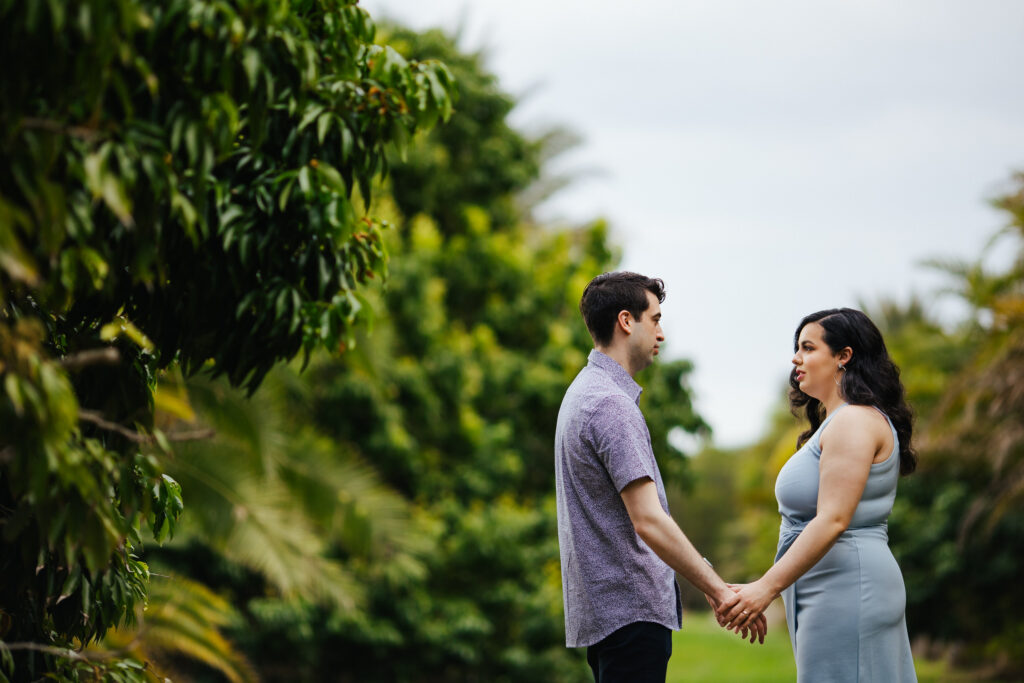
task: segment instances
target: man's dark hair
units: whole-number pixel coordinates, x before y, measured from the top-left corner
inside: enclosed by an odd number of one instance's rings
[[[650,306],[645,292],[650,292],[655,295],[660,303],[665,300],[664,282],[659,278],[652,278],[631,272],[621,271],[602,274],[594,278],[586,287],[581,298],[579,307],[589,331],[596,344],[606,346],[611,343],[617,318],[620,311],[626,310],[636,319],[640,319],[643,312]]]

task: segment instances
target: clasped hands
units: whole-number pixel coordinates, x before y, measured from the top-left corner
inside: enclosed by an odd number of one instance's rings
[[[776,596],[762,586],[758,580],[750,584],[726,584],[732,592],[715,597],[706,594],[707,600],[715,611],[719,625],[737,633],[752,643],[757,639],[762,645],[767,631],[767,622],[763,612]]]

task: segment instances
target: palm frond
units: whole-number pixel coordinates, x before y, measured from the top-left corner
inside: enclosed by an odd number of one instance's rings
[[[336,540],[349,555],[386,559],[397,553],[416,553],[424,549],[424,537],[412,528],[410,504],[398,494],[382,484],[376,472],[351,454],[346,453],[328,439],[309,434],[296,440],[290,456],[281,466],[281,475],[297,501],[301,501],[307,514],[321,524],[325,533]]]
[[[938,409],[926,426],[922,447],[936,455],[974,463],[983,468],[989,482],[984,493],[975,500],[961,524],[960,537],[962,543],[975,529],[991,530],[1014,506],[1024,492],[1024,425],[1019,418],[1024,412],[1024,329],[1019,328],[1007,334],[993,334],[979,350],[973,362],[949,387]]]
[[[351,610],[364,600],[361,587],[338,555],[399,567],[407,576],[424,572],[416,557],[433,542],[421,525],[413,522],[410,504],[380,482],[379,476],[351,450],[317,434],[307,425],[289,432],[288,423],[312,391],[309,380],[296,376],[294,369],[283,368],[271,373],[260,390],[250,397],[219,382],[197,379],[188,381],[189,400],[203,426],[212,427],[217,434],[213,440],[178,444],[166,470],[182,484],[187,508],[177,541],[198,540],[233,562],[257,572],[284,597],[301,597]]]
[[[217,547],[226,558],[259,572],[286,597],[304,596],[333,604],[343,609],[351,609],[362,601],[362,590],[350,573],[337,561],[325,557],[324,542],[315,525],[303,512],[302,508],[279,481],[242,481],[235,489],[243,503],[235,507],[236,521],[229,535]]]
[[[159,664],[173,658],[185,658],[200,662],[220,672],[233,683],[255,683],[258,679],[252,666],[221,633],[222,628],[236,622],[240,618],[228,602],[201,584],[183,577],[155,577],[151,583],[147,608],[139,608],[134,629],[111,630],[102,644],[107,648],[127,651],[142,659]]]

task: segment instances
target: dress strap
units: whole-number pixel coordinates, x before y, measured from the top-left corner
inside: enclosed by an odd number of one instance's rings
[[[840,410],[850,404],[844,402],[825,418],[812,436],[812,440],[817,444],[820,442],[820,438],[826,426],[831,420]]]
[[[849,405],[847,402],[843,402],[830,414],[826,418],[822,423],[822,427],[829,421],[845,407]]]
[[[893,459],[894,455],[898,461],[899,447],[899,440],[898,433],[892,421],[886,413],[873,404],[871,407],[875,409],[885,420],[890,428],[890,430],[893,440],[893,448],[889,456],[885,460],[873,464],[876,465],[880,465]]]

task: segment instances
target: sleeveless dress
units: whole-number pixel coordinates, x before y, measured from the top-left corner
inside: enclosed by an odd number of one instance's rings
[[[917,682],[905,620],[906,592],[901,572],[888,546],[887,519],[894,503],[899,469],[899,447],[895,429],[886,415],[894,439],[894,450],[886,460],[872,464],[866,486],[849,526],[823,558],[782,593],[800,683],[844,683],[865,682],[904,683]],[[778,475],[775,490],[782,518],[776,562],[782,557],[816,513],[819,484],[820,437],[830,420],[845,404],[827,417],[810,439],[785,464]]]

